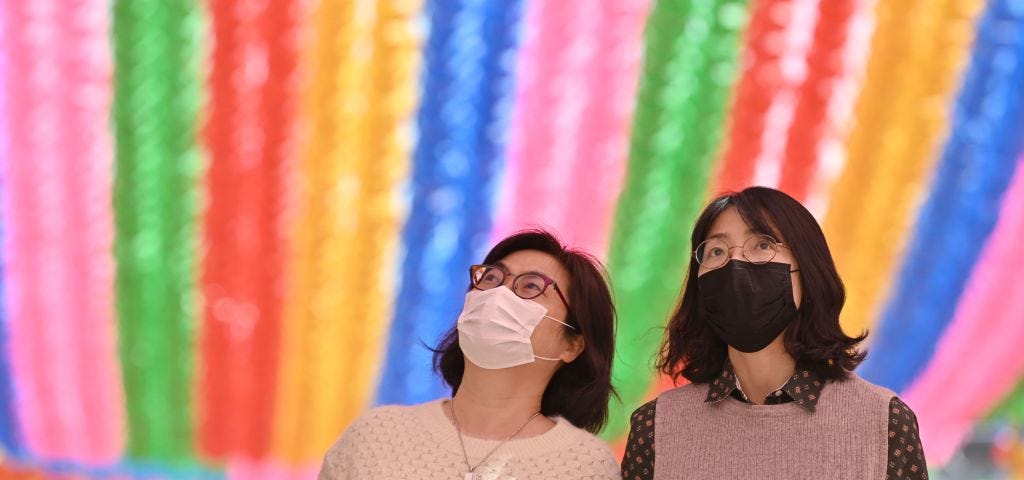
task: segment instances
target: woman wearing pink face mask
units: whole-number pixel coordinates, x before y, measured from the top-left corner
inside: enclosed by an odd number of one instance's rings
[[[453,397],[410,407],[390,406],[375,408],[355,421],[326,455],[320,479],[385,478],[391,479],[514,478],[604,479],[619,478],[618,463],[603,442],[593,435],[606,423],[608,399],[612,393],[610,374],[613,355],[615,315],[608,286],[598,262],[587,254],[565,248],[550,233],[530,230],[512,235],[495,246],[481,264],[470,267],[470,283],[463,312],[435,352],[435,368],[452,388]]]

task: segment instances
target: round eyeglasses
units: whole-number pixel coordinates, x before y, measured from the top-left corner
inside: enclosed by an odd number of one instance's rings
[[[711,238],[701,243],[694,252],[694,258],[702,268],[711,270],[719,268],[725,265],[731,257],[731,249],[742,247],[743,257],[751,263],[760,264],[770,262],[784,245],[768,235],[759,234],[747,238],[742,245],[731,246],[721,238]]]
[[[543,294],[549,286],[553,286],[554,290],[568,309],[568,303],[556,282],[548,277],[538,273],[531,272],[518,275],[513,278],[512,291],[522,299],[534,299]],[[474,288],[481,290],[489,290],[505,284],[507,278],[510,274],[500,266],[490,265],[472,265],[470,269],[471,282]]]

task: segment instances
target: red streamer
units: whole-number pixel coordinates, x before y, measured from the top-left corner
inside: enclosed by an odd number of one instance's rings
[[[851,22],[861,0],[829,0],[818,2],[818,20],[811,49],[807,57],[807,76],[798,93],[795,114],[787,136],[787,143],[782,165],[779,188],[802,202],[807,200],[819,170],[820,148],[823,140],[833,127],[828,120],[830,101],[834,98],[837,83],[850,72],[843,60]]]
[[[296,76],[299,12],[294,3],[284,0],[261,2],[210,1],[212,32],[216,39],[209,82],[210,100],[208,122],[204,133],[211,158],[207,189],[209,201],[204,221],[206,246],[202,280],[205,301],[201,340],[199,412],[199,446],[203,455],[222,459],[234,453],[263,458],[270,446],[282,302],[284,264],[287,245],[284,228],[288,193],[288,171],[293,170],[296,157],[293,146],[297,91]]]
[[[780,95],[785,83],[780,63],[784,50],[788,16],[794,2],[790,0],[755,0],[752,5],[741,65],[743,70],[735,92],[730,114],[729,132],[720,162],[718,179],[712,193],[743,189],[754,181],[756,165],[762,146],[761,140],[772,101]]]

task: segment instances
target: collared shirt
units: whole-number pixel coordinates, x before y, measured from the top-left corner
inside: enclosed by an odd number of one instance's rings
[[[892,397],[889,406],[889,418],[887,480],[924,480],[928,478],[926,464],[920,441],[916,416],[898,397]],[[654,478],[655,455],[655,434],[654,423],[657,399],[640,406],[631,416],[631,427],[621,468],[622,478],[629,480],[646,480]],[[766,406],[794,402],[808,412],[814,412],[826,381],[810,370],[798,365],[796,372],[784,385],[768,394],[763,401]],[[747,403],[752,403],[743,392],[731,364],[727,362],[721,374],[710,383],[705,403],[717,403],[730,398]]]
[[[773,405],[794,402],[805,410],[814,413],[817,401],[824,384],[810,369],[798,368],[794,375],[788,379],[786,383],[768,394],[762,402],[766,405]],[[752,403],[742,390],[737,377],[730,363],[726,362],[725,367],[720,375],[711,382],[705,403],[717,403],[730,397],[734,398],[748,404]]]

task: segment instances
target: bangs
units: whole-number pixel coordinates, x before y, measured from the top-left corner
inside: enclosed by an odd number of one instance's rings
[[[768,209],[767,205],[760,204],[756,199],[734,193],[727,195],[712,203],[708,208],[710,215],[706,222],[706,226],[700,236],[705,237],[715,219],[730,207],[735,207],[740,216],[749,227],[752,233],[767,235],[780,242],[785,243],[785,239],[776,226],[777,221],[767,213]],[[705,238],[695,238],[694,241],[699,242]]]

